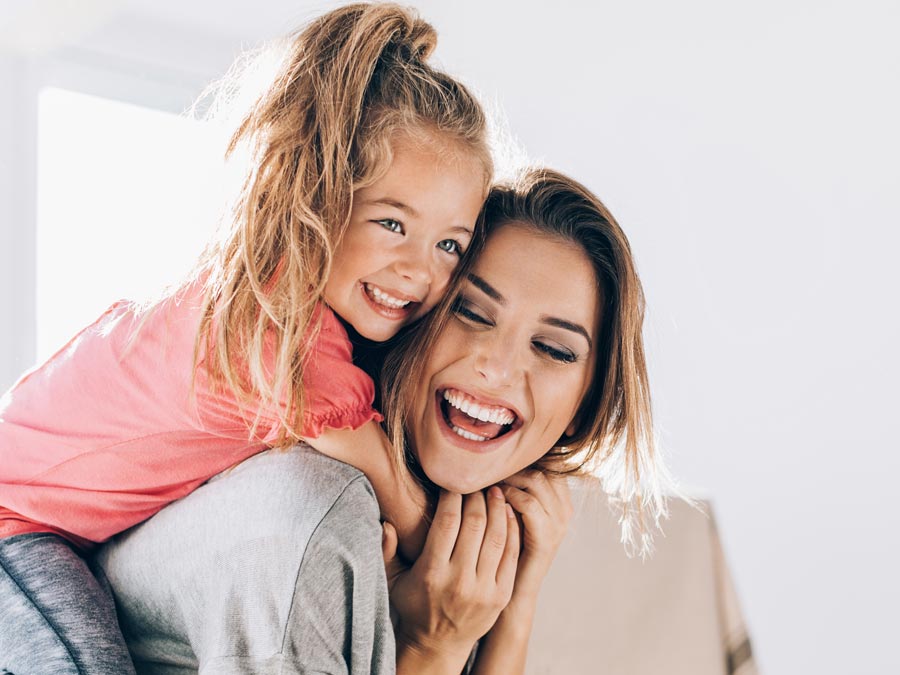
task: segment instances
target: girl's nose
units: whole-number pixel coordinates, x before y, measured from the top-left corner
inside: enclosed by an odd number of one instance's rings
[[[399,276],[416,284],[430,285],[433,279],[433,272],[431,268],[431,262],[428,257],[421,251],[410,248],[405,254],[397,260],[394,266],[396,271]]]

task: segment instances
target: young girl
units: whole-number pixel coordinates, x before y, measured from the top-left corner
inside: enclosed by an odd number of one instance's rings
[[[462,85],[425,63],[437,39],[432,27],[394,5],[350,5],[321,16],[292,40],[288,56],[273,86],[255,104],[233,137],[229,151],[248,143],[255,158],[236,207],[229,235],[206,254],[193,278],[146,311],[119,301],[41,366],[21,377],[0,403],[0,667],[27,672],[132,672],[110,601],[77,552],[146,519],[223,470],[268,447],[287,447],[301,440],[364,471],[375,488],[385,517],[395,524],[408,553],[415,553],[424,535],[421,499],[397,464],[373,407],[374,383],[351,362],[351,345],[342,320],[365,338],[383,342],[428,312],[440,300],[455,268],[473,240],[478,213],[492,175],[483,111]]]

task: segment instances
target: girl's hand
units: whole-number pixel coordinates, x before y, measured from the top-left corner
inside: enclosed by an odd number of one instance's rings
[[[442,492],[422,553],[411,569],[406,569],[396,556],[397,540],[395,529],[388,523],[384,524],[383,549],[392,604],[396,614],[395,629],[398,645],[398,669],[404,654],[412,653],[418,661],[445,664],[449,672],[460,672],[477,640],[492,627],[511,596],[515,579],[520,545],[518,524],[501,491],[495,486],[485,495],[479,492],[464,497],[454,493]]]
[[[536,470],[524,470],[506,479],[500,486],[506,499],[516,512],[524,527],[522,555],[519,563],[513,598],[514,603],[527,601],[535,602],[541,584],[549,569],[568,528],[568,524],[573,514],[570,490],[565,478],[547,474]]]
[[[480,644],[472,675],[492,675],[499,672],[511,674],[524,673],[528,642],[533,624],[539,590],[566,532],[573,511],[569,490],[565,479],[547,475],[540,471],[527,470],[509,477],[501,486],[504,494],[524,525],[523,546],[512,597],[487,636]]]

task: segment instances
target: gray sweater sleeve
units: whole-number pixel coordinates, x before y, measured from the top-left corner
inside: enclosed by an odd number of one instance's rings
[[[304,655],[305,673],[389,674],[395,672],[395,646],[389,614],[388,593],[381,553],[381,529],[374,530],[370,523],[378,521],[378,508],[372,488],[366,479],[361,476],[349,484],[319,524],[308,545],[295,587],[283,652],[286,659],[293,655]]]
[[[379,509],[371,486],[360,471],[300,445],[288,452],[265,452],[214,478],[183,499],[170,505],[152,518],[100,548],[96,560],[115,594],[119,619],[139,674],[304,674],[311,673],[392,675],[395,671],[395,651],[381,551]]]

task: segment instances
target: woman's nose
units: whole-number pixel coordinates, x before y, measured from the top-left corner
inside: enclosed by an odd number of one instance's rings
[[[518,356],[510,341],[505,339],[499,332],[491,339],[482,341],[476,352],[474,364],[475,370],[483,379],[487,385],[495,387],[502,387],[513,383],[520,369],[518,362]]]

